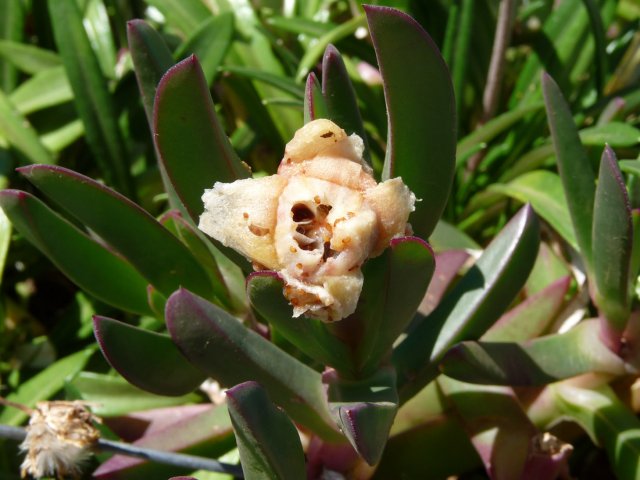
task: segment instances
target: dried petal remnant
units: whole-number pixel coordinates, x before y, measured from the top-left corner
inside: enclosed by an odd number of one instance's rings
[[[99,439],[99,433],[92,422],[97,420],[86,407],[84,403],[79,401],[39,402],[32,414],[27,430],[27,435],[20,448],[28,453],[21,467],[21,477],[29,475],[36,478],[56,475],[60,478],[71,477],[79,477],[81,464],[91,455],[91,449]]]
[[[205,210],[201,217],[199,228],[222,243],[239,251],[253,261],[279,272],[285,283],[284,294],[293,306],[294,316],[305,315],[327,321],[341,320],[355,311],[363,283],[361,266],[367,258],[380,255],[393,237],[405,234],[408,228],[407,221],[416,199],[399,177],[377,184],[370,167],[362,158],[364,144],[357,135],[348,136],[339,126],[324,118],[309,123],[299,130],[288,144],[277,174],[257,179],[240,180],[230,184],[217,183],[203,195]]]

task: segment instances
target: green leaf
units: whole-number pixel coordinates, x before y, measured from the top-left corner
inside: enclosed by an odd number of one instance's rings
[[[62,388],[67,380],[81,371],[95,351],[95,348],[91,347],[63,358],[50,365],[45,369],[19,386],[17,390],[6,397],[7,400],[33,408],[37,402],[49,399]],[[0,424],[17,426],[24,422],[28,416],[26,412],[10,407],[5,407],[0,414]]]
[[[39,163],[53,163],[54,161],[50,153],[41,142],[36,132],[27,121],[14,107],[4,93],[0,90],[0,136],[4,137],[13,146],[32,162]]]
[[[7,0],[0,3],[0,38],[17,42],[21,42],[24,35],[25,5],[19,0]],[[0,89],[7,93],[12,92],[18,81],[18,71],[12,64],[0,58]]]
[[[179,30],[185,36],[196,30],[200,24],[213,14],[201,0],[147,0],[149,4],[157,8],[163,15],[166,19],[167,24]]]
[[[575,231],[571,227],[571,219],[565,194],[560,177],[552,172],[544,171],[534,171],[523,174],[507,184],[494,184],[489,186],[488,190],[510,196],[524,203],[531,203],[536,213],[552,226],[574,249],[578,249],[578,242]]]
[[[559,172],[561,177],[572,223],[575,232],[576,242],[585,261],[588,271],[592,270],[593,266],[592,237],[593,208],[595,196],[595,178],[585,150],[581,142],[570,110],[558,86],[549,75],[543,74],[542,82],[548,121],[554,144]]]
[[[327,106],[326,105],[322,93],[321,86],[315,74],[313,72],[308,75],[305,88],[304,103],[304,122],[307,123],[313,120],[321,118],[328,118]]]
[[[366,6],[365,10],[384,85],[388,117],[387,153],[383,173],[383,179],[400,176],[422,202],[412,215],[411,222],[417,235],[428,239],[447,203],[454,173],[456,136],[454,95],[449,72],[433,41],[416,21],[407,15],[387,7]]]
[[[151,313],[146,297],[147,281],[129,264],[120,257],[109,251],[48,208],[44,203],[27,193],[14,190],[5,190],[0,192],[0,205],[11,220],[15,228],[48,257],[61,271],[86,292],[107,303],[128,311],[144,314]]]
[[[174,342],[190,361],[224,385],[232,385],[251,380],[260,382],[274,401],[286,410],[293,420],[310,428],[317,434],[327,439],[339,438],[329,418],[319,374],[290,356],[256,333],[248,329],[224,311],[181,288],[169,298],[166,309],[167,326]]]
[[[143,103],[149,124],[152,125],[154,101],[158,84],[165,72],[175,64],[171,52],[158,32],[142,20],[135,19],[127,22],[127,37],[138,85],[142,96]]]
[[[593,250],[593,263],[595,282],[595,301],[601,312],[615,331],[622,332],[628,320],[630,308],[630,261],[633,244],[632,235],[633,228],[630,204],[625,184],[618,166],[614,152],[606,146],[602,156],[595,199],[592,240]]]
[[[114,79],[116,76],[116,50],[109,16],[103,0],[85,0],[82,13],[83,17],[83,24],[89,40],[101,68],[103,75],[107,78]]]
[[[252,273],[247,279],[247,293],[252,305],[261,316],[286,339],[311,358],[325,365],[331,366],[340,371],[353,375],[355,373],[349,348],[335,336],[331,333],[327,325],[319,320],[305,317],[293,318],[291,306],[283,295],[283,280],[274,272],[263,271]]]
[[[448,250],[464,249],[479,250],[480,246],[470,237],[456,227],[442,220],[439,220],[429,239],[429,243],[436,252],[440,252]]]
[[[347,381],[339,377],[335,371],[328,371],[323,374],[323,381],[327,384],[328,390],[327,394],[331,413],[335,421],[356,451],[368,464],[373,466],[379,462],[385,447],[394,418],[398,409],[398,397],[396,387],[396,375],[394,369],[386,366],[367,379],[355,381]]]
[[[323,56],[322,69],[322,94],[327,108],[328,118],[345,130],[348,135],[355,133],[363,140],[365,146],[364,157],[370,164],[370,151],[367,137],[359,110],[355,91],[341,56],[337,49],[332,45],[328,45]]]
[[[20,70],[28,74],[35,74],[40,72],[61,65],[61,61],[59,56],[55,52],[40,48],[32,45],[0,39],[0,57],[11,63]]]
[[[565,416],[577,422],[589,435],[596,444],[605,448],[608,457],[617,478],[621,480],[636,480],[640,475],[640,466],[638,462],[640,455],[640,421],[635,414],[624,405],[609,386],[605,385],[587,388],[567,383],[562,383],[551,387],[556,401],[561,408]]]
[[[640,177],[640,160],[620,160],[619,165],[620,169],[625,172]]]
[[[126,259],[155,287],[167,297],[179,287],[184,286],[205,297],[213,298],[213,291],[209,278],[205,270],[182,243],[148,213],[125,197],[89,178],[61,167],[31,166],[18,169],[22,174],[48,196],[102,238]]]
[[[222,62],[231,44],[232,38],[234,34],[234,17],[232,13],[228,12],[204,20],[199,26],[176,51],[176,58],[183,58],[189,54],[195,54],[201,63],[204,74],[208,84],[212,85],[218,73],[218,69]]]
[[[440,366],[441,372],[448,376],[465,382],[489,385],[538,386],[590,372],[605,373],[620,375],[625,373],[624,361],[601,342],[600,335],[600,326],[598,320],[584,321],[566,333],[546,336],[521,343],[495,342],[463,342],[453,347],[444,357]]]
[[[191,392],[203,382],[206,375],[191,365],[178,350],[169,336],[149,331],[102,316],[95,316],[93,321],[95,336],[105,358],[113,368],[132,384],[142,389],[159,395],[178,396]]]
[[[303,80],[313,67],[322,56],[327,46],[340,40],[354,33],[357,29],[365,24],[365,15],[358,15],[343,23],[324,34],[308,48],[300,61],[296,77],[297,82]]]
[[[250,381],[236,386],[226,391],[227,406],[234,429],[245,479],[297,480],[306,477],[306,471],[304,455],[297,430],[289,418],[270,401],[265,391],[258,383]]]
[[[602,125],[598,125],[580,130],[579,134],[580,138],[584,145],[605,147],[605,144],[615,148],[622,147],[631,147],[637,145],[640,141],[640,130],[629,124],[621,122],[610,122]]]
[[[533,266],[539,243],[539,224],[531,207],[527,205],[514,217],[494,239],[474,265],[447,295],[435,310],[410,331],[407,337],[394,351],[393,362],[397,368],[401,400],[406,401],[438,374],[436,365],[452,345],[463,340],[479,338],[499,317],[515,297],[524,284]]]
[[[520,341],[535,338],[545,332],[555,319],[564,303],[564,298],[567,293],[571,280],[571,276],[565,276],[554,282],[539,292],[531,296],[501,317],[482,337],[482,341],[493,342]]]
[[[249,172],[243,165],[233,150],[216,116],[206,81],[196,58],[191,56],[170,69],[163,77],[158,87],[154,108],[154,138],[159,155],[176,192],[192,218],[197,221],[203,210],[201,197],[205,189],[212,188],[215,181],[228,182],[249,176]]]
[[[227,65],[223,67],[223,71],[232,73],[246,78],[263,82],[272,86],[283,92],[289,93],[294,97],[298,99],[303,99],[304,95],[304,91],[299,84],[295,82],[291,79],[285,76],[280,75],[251,68],[231,65]]]
[[[83,121],[88,142],[106,180],[124,194],[130,197],[134,196],[134,188],[129,169],[127,153],[119,127],[114,101],[108,89],[107,84],[83,26],[81,15],[75,1],[61,2],[54,0],[49,0],[48,4],[56,43],[61,55],[70,84],[74,93],[74,102],[79,116]]]
[[[48,69],[40,72],[24,82],[10,94],[10,100],[18,112],[25,115],[50,107],[71,101],[73,98],[73,93],[70,86],[63,66]]]
[[[100,374],[89,372],[81,372],[65,385],[66,392],[76,398],[91,403],[92,412],[102,417],[108,417],[128,414],[132,412],[174,406],[179,406],[199,401],[199,395],[193,394],[178,396],[162,396],[152,394],[135,387],[123,378],[117,376]],[[170,373],[176,367],[171,367]],[[135,359],[136,363],[140,359]]]

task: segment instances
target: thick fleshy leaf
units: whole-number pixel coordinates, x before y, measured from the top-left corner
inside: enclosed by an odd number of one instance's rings
[[[370,466],[378,463],[385,447],[393,421],[398,409],[398,397],[396,387],[396,375],[394,369],[389,367],[384,367],[370,377],[362,380],[354,381],[348,381],[341,379],[335,371],[326,371],[323,375],[323,381],[328,387],[327,394],[331,413],[335,421],[356,451]]]
[[[534,295],[548,287],[553,283],[567,276],[572,277],[572,272],[567,262],[546,243],[541,242],[537,258],[532,271],[523,290],[528,298]]]
[[[374,480],[383,480],[395,478],[421,479],[434,478],[448,478],[453,475],[458,475],[482,466],[481,462],[460,423],[457,419],[451,416],[438,416],[430,418],[414,420],[412,428],[390,438],[374,476]]]
[[[4,138],[21,153],[32,162],[41,163],[55,163],[52,156],[42,143],[37,133],[23,116],[16,109],[11,103],[4,93],[0,90],[0,135]]]
[[[588,270],[592,270],[592,232],[593,210],[595,195],[595,177],[585,150],[581,142],[571,111],[558,86],[549,75],[543,74],[542,83],[549,126],[551,132],[556,153],[557,163],[574,229],[576,240],[586,264]]]
[[[622,160],[618,163],[621,170],[627,173],[633,174],[640,177],[640,160]]]
[[[560,177],[554,173],[540,170],[526,173],[518,177],[507,184],[494,184],[489,187],[490,191],[499,192],[514,198],[524,203],[531,203],[536,213],[552,226],[573,248],[578,249],[578,243],[575,232],[571,225],[571,219]]]
[[[24,82],[17,88],[12,93],[9,98],[12,103],[21,114],[26,115],[45,108],[61,104],[73,100],[73,94],[63,67],[59,66],[43,71]]]
[[[429,284],[427,291],[419,307],[419,312],[423,315],[427,315],[435,309],[445,294],[450,285],[456,277],[465,263],[469,260],[470,254],[463,250],[448,250],[436,255],[435,262],[435,269],[432,280]]]
[[[445,356],[441,364],[441,370],[445,375],[465,382],[491,385],[534,386],[543,385],[589,372],[610,373],[616,375],[625,374],[624,361],[601,342],[599,322],[593,320],[583,322],[565,334],[555,334],[521,343],[495,342],[463,342],[453,347]]]
[[[631,250],[633,246],[632,235],[633,231],[631,209],[625,183],[618,166],[614,152],[609,147],[605,147],[601,161],[595,199],[592,242],[593,248],[593,264],[595,280],[595,300],[601,312],[615,331],[622,332],[628,320],[630,308],[629,292]]]
[[[166,451],[186,453],[211,458],[215,458],[228,451],[234,447],[233,429],[225,405],[219,405],[196,411],[190,414],[177,416],[174,421],[164,425],[163,428],[150,428],[147,434],[135,441],[132,445]],[[110,479],[123,478],[134,480],[143,480],[153,478],[165,478],[170,475],[186,474],[185,469],[156,463],[149,463],[143,459],[117,454],[100,465],[93,474],[94,478],[106,480]]]
[[[630,480],[637,479],[640,475],[640,464],[637,460],[640,456],[640,419],[623,404],[609,386],[605,385],[595,388],[583,387],[569,383],[562,383],[552,387],[556,400],[561,407],[565,416],[574,420],[586,431],[595,443],[605,448],[606,452],[617,478],[621,480]]]
[[[226,395],[229,413],[234,429],[245,480],[253,480],[274,479],[272,480],[300,479],[306,477],[305,460],[298,432],[289,418],[271,402],[264,389],[257,382],[246,382],[227,390]]]
[[[5,190],[0,193],[0,205],[11,220],[16,229],[38,248],[66,275],[86,292],[107,303],[128,311],[145,314],[151,313],[146,298],[147,281],[128,263],[89,237],[50,209],[42,202],[26,192],[11,190]]]
[[[256,333],[248,329],[226,312],[181,288],[169,298],[166,311],[166,319],[171,336],[178,347],[193,364],[207,373],[222,384],[228,386],[252,380],[260,382],[274,401],[285,409],[294,420],[312,429],[319,435],[336,439],[337,433],[331,425],[322,389],[320,374],[290,356]]]
[[[327,118],[328,116],[327,107],[324,101],[321,86],[315,74],[313,72],[308,75],[305,86],[304,105],[304,122],[307,123],[310,121],[321,118]]]
[[[442,220],[440,220],[429,238],[429,242],[435,252],[441,252],[449,250],[461,249],[480,250],[481,247],[469,236],[453,225]]]
[[[66,381],[82,371],[89,359],[96,350],[93,346],[58,360],[39,373],[22,383],[16,391],[6,396],[6,400],[24,405],[31,408],[39,401],[47,400],[64,387]],[[0,424],[17,426],[28,418],[28,414],[20,409],[4,407],[0,415]]]
[[[234,32],[234,16],[229,12],[227,12],[207,19],[201,23],[197,30],[190,34],[186,41],[180,46],[176,52],[176,58],[183,58],[188,54],[195,54],[201,63],[202,69],[208,84],[211,85],[218,73],[218,69],[222,62],[230,46]]]
[[[332,45],[328,45],[325,51],[322,64],[322,92],[327,108],[328,118],[345,130],[348,135],[355,133],[363,139],[365,148],[363,157],[370,162],[370,154],[367,137],[358,106],[356,95],[351,81],[343,61],[338,50]]]
[[[352,346],[355,365],[359,375],[369,376],[378,368],[382,359],[388,356],[395,341],[411,321],[424,296],[434,271],[435,265],[433,252],[427,243],[416,237],[400,237],[392,240],[390,246],[381,257],[369,260],[364,266],[363,273],[365,278],[362,292],[355,313],[348,318],[330,325],[335,335],[347,339]]]
[[[179,406],[200,401],[200,396],[194,393],[180,396],[161,396],[144,391],[134,386],[123,378],[109,374],[99,374],[91,372],[81,372],[65,385],[65,389],[69,398],[79,399],[91,403],[92,412],[101,417],[110,417],[129,414],[133,411],[146,410],[174,406]]]
[[[611,122],[604,124],[586,128],[580,131],[580,138],[585,145],[594,146],[603,146],[608,145],[615,148],[620,147],[631,147],[640,143],[640,130],[627,123],[617,122]]]
[[[146,330],[112,319],[100,316],[94,316],[94,329],[95,335],[102,352],[109,364],[131,383],[144,390],[160,395],[174,396],[183,395],[192,391],[205,380],[206,375],[189,363],[176,347],[169,336]]]
[[[82,17],[76,2],[60,2],[56,0],[50,0],[48,4],[55,38],[70,84],[74,93],[74,102],[79,116],[83,121],[86,137],[90,146],[106,180],[124,194],[130,197],[134,194],[133,182],[130,174],[126,149],[118,123],[118,117],[113,100],[95,54],[85,31]]]
[[[285,338],[301,351],[316,361],[351,375],[355,374],[351,353],[347,345],[331,334],[326,324],[318,320],[305,317],[293,318],[291,306],[283,295],[283,280],[274,272],[262,271],[253,273],[247,278],[247,292],[252,305],[263,318]]]
[[[153,107],[157,87],[160,80],[166,71],[175,64],[171,52],[158,32],[145,22],[135,18],[127,23],[127,37],[136,76],[146,114],[150,124],[152,123]]]
[[[167,297],[181,285],[207,298],[213,298],[213,290],[208,275],[191,253],[180,241],[143,209],[115,191],[89,178],[67,169],[53,166],[32,166],[19,169],[22,174],[48,196],[93,231],[121,254],[155,287]]]
[[[161,160],[177,194],[192,218],[196,221],[203,210],[201,197],[205,189],[212,188],[215,181],[228,182],[249,176],[249,171],[241,162],[233,150],[217,118],[205,78],[196,58],[191,56],[171,68],[163,77],[158,87],[154,107],[154,138]]]
[[[416,21],[400,11],[386,7],[366,6],[365,10],[384,85],[388,117],[387,151],[383,173],[384,179],[400,176],[422,202],[412,216],[411,223],[417,235],[423,238],[428,238],[440,217],[448,200],[455,165],[456,131],[454,94],[449,72],[434,42]]]
[[[505,314],[482,336],[482,340],[487,342],[516,341],[521,341],[537,337],[546,331],[555,319],[563,304],[571,281],[571,277],[566,276],[554,282],[541,291],[530,297]]]
[[[401,400],[406,401],[438,374],[437,364],[448,349],[459,341],[479,338],[501,315],[525,283],[533,265],[539,243],[539,224],[531,207],[527,205],[516,215],[494,239],[481,256],[434,311],[420,323],[394,351],[393,361],[397,368]]]

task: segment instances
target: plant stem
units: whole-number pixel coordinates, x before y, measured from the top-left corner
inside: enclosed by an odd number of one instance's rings
[[[190,455],[144,448],[121,442],[99,439],[97,443],[96,448],[103,451],[108,451],[130,456],[142,458],[159,463],[169,464],[175,466],[182,467],[189,470],[204,470],[213,472],[224,473],[234,476],[234,478],[244,478],[240,466],[220,462],[216,460]],[[4,425],[0,425],[0,437],[17,441],[23,441],[26,436],[26,430],[23,428]]]

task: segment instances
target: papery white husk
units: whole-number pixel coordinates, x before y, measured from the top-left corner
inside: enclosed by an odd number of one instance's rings
[[[330,120],[321,119],[310,122],[299,130],[287,146],[277,174],[263,178],[239,180],[229,184],[217,183],[202,196],[205,210],[200,219],[199,228],[225,245],[235,249],[254,262],[254,268],[278,271],[285,283],[284,294],[293,306],[294,316],[304,315],[327,321],[340,320],[354,312],[363,284],[361,268],[366,259],[381,254],[393,237],[406,234],[411,229],[407,223],[410,212],[414,210],[415,197],[399,177],[377,184],[370,168],[362,157],[364,148],[363,141],[356,135],[348,135]]]

